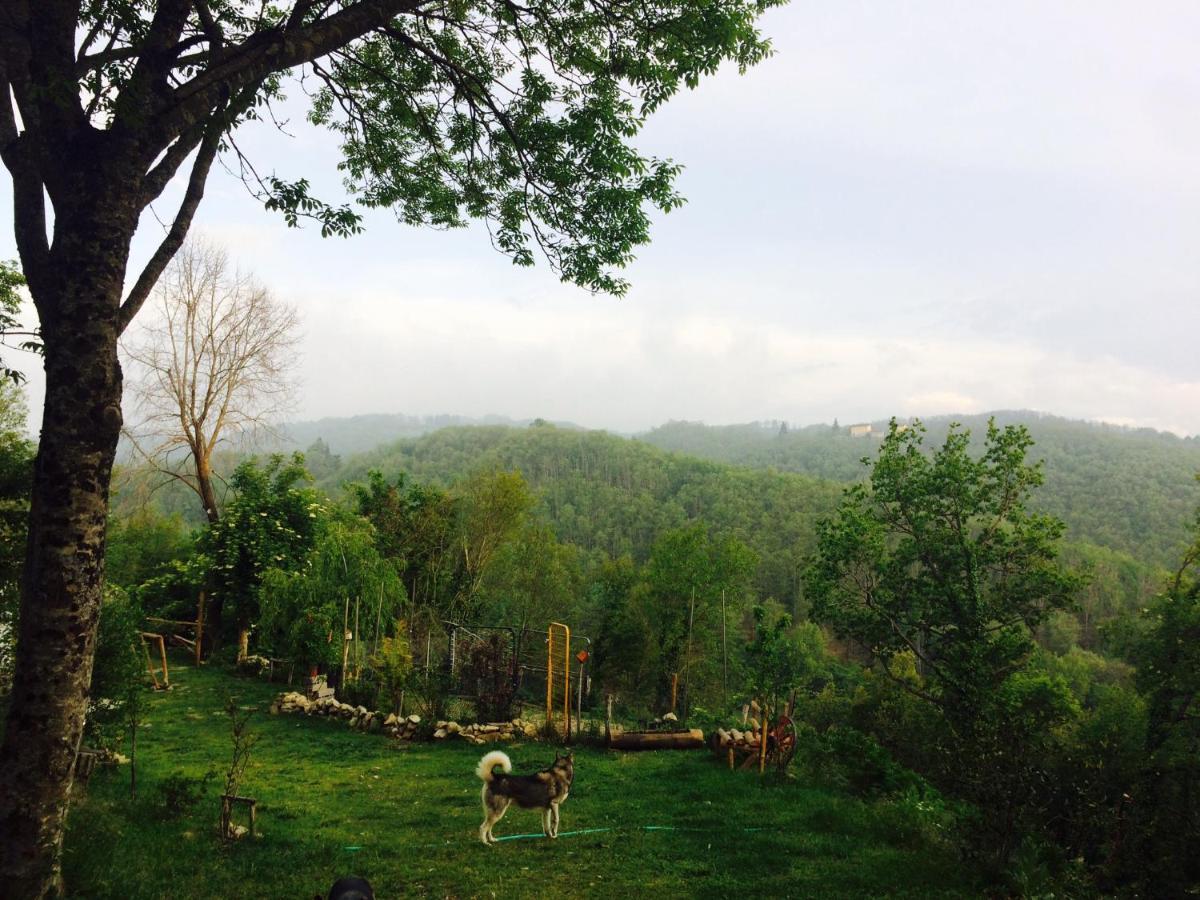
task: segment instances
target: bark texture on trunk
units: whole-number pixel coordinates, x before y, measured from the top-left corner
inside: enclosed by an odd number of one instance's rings
[[[15,673],[0,757],[0,881],[6,896],[29,898],[61,895],[60,853],[75,761],[87,709],[95,639],[102,592],[110,474],[121,426],[121,372],[117,355],[117,315],[131,235],[136,221],[121,202],[105,191],[110,205],[58,218],[49,269],[32,281],[45,341],[46,399],[32,490],[27,556],[23,579]]]
[[[197,487],[209,524],[215,524],[219,519],[218,503],[213,483],[213,476],[210,459],[206,456],[195,455]]]

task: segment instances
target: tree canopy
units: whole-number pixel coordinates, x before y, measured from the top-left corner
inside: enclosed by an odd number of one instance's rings
[[[839,634],[862,642],[890,674],[896,656],[909,655],[917,660],[929,690],[921,693],[951,715],[980,715],[982,698],[1021,667],[1032,648],[1030,632],[1050,611],[1070,605],[1078,581],[1057,564],[1058,543],[1065,528],[1059,520],[1027,511],[1029,495],[1042,479],[1039,465],[1029,465],[1024,458],[1032,442],[1025,428],[989,426],[983,455],[975,459],[969,452],[969,433],[953,429],[932,456],[923,452],[924,427],[901,429],[893,422],[866,483],[850,486],[836,516],[819,527],[818,554],[806,577],[814,618],[829,621]]]
[[[192,158],[186,195],[166,238],[131,292],[121,318],[130,320],[186,233],[213,161],[223,147],[235,158],[250,189],[291,224],[315,219],[324,234],[351,234],[361,228],[361,208],[388,207],[405,223],[455,228],[474,218],[488,221],[495,246],[526,266],[538,248],[565,278],[595,290],[622,292],[627,284],[614,274],[648,238],[648,206],[668,210],[682,202],[672,185],[679,165],[644,155],[630,141],[651,111],[728,60],[743,69],[765,58],[770,46],[756,28],[758,16],[783,0],[663,0],[651,3],[435,3],[419,0],[262,4],[237,0],[180,0],[85,3],[14,4],[4,45],[5,83],[21,116],[21,125],[6,104],[2,137],[18,191],[23,258],[37,265],[46,255],[42,201],[32,190],[41,185],[58,209],[66,181],[36,157],[39,146],[58,139],[74,148],[86,143],[134,165],[140,176],[139,208],[157,197]],[[310,99],[308,120],[339,136],[344,182],[355,203],[321,200],[310,192],[311,178],[303,173],[261,174],[231,137],[241,123],[271,117],[271,107],[297,86]]]

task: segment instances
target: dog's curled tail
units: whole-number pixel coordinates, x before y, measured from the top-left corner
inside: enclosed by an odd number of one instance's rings
[[[503,751],[491,751],[483,756],[478,765],[476,771],[477,776],[486,782],[492,781],[494,774],[494,769],[498,764],[506,774],[512,772],[512,765],[508,756]]]

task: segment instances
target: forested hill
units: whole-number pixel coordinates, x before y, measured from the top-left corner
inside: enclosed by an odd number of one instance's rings
[[[1127,553],[1151,564],[1169,566],[1177,562],[1200,501],[1200,487],[1194,478],[1200,470],[1200,438],[1183,438],[1147,429],[1129,429],[1021,411],[971,416],[939,417],[925,420],[932,444],[941,442],[951,422],[960,422],[978,439],[985,435],[989,415],[1000,425],[1024,423],[1036,441],[1033,456],[1045,461],[1045,485],[1035,494],[1038,506],[1068,522],[1070,540],[1094,543]],[[844,482],[864,476],[863,456],[874,456],[879,439],[850,437],[847,428],[824,425],[790,429],[778,422],[709,427],[698,423],[671,422],[638,438],[660,448],[736,465],[798,473]],[[877,431],[886,430],[887,422],[874,423]]]
[[[797,469],[806,457],[828,465],[830,474],[845,479],[860,474],[859,458],[874,452],[878,441],[830,434],[830,429],[807,429],[796,436],[756,426],[722,429],[680,424],[657,430],[653,436],[687,442],[696,453],[741,452],[752,465],[736,465],[665,450],[650,443],[600,432],[536,424],[521,428],[502,426],[454,427],[399,440],[347,458],[332,453],[323,439],[306,448],[306,465],[326,494],[339,496],[348,482],[366,482],[369,471],[378,469],[390,482],[402,473],[412,481],[449,484],[480,470],[519,470],[528,481],[558,539],[595,558],[625,555],[644,562],[657,538],[672,529],[699,520],[713,533],[733,535],[752,548],[760,558],[755,577],[756,594],[788,603],[798,596],[800,574],[814,548],[816,523],[835,509],[845,483],[782,470],[788,458]],[[1106,614],[1130,607],[1158,588],[1160,567],[1177,563],[1170,529],[1182,530],[1192,507],[1190,471],[1176,460],[1170,470],[1151,452],[1172,457],[1147,437],[1121,435],[1115,446],[1129,457],[1124,470],[1103,440],[1080,440],[1073,456],[1065,431],[1051,428],[1036,452],[1047,459],[1048,480],[1059,493],[1042,490],[1044,506],[1064,516],[1072,526],[1068,558],[1096,576],[1088,606]],[[113,505],[116,516],[129,516],[146,504],[200,525],[197,499],[176,481],[159,488],[162,477],[143,468],[123,471]],[[1095,480],[1079,475],[1080,459],[1097,457]],[[222,459],[222,471],[228,473],[240,457]],[[1059,474],[1056,464],[1065,457],[1075,464]],[[1140,457],[1129,449],[1144,443],[1150,448]],[[1163,471],[1174,472],[1179,484],[1172,485]],[[946,425],[934,423],[937,438]],[[1113,549],[1089,548],[1092,541]],[[986,424],[971,422],[981,434]]]
[[[534,488],[560,540],[615,557],[627,553],[642,559],[661,532],[700,519],[715,531],[732,534],[754,548],[760,557],[756,587],[762,596],[794,597],[805,557],[813,548],[816,521],[831,512],[840,496],[841,486],[796,474],[735,467],[667,452],[644,443],[600,432],[571,430],[543,424],[526,428],[488,427],[449,428],[414,439],[404,439],[349,459],[321,479],[318,485],[335,494],[346,481],[364,481],[369,471],[377,468],[390,480],[403,471],[417,481],[449,482],[477,469],[518,469]]]
[[[518,468],[539,492],[561,539],[614,555],[643,552],[658,531],[695,517],[733,533],[771,558],[767,566],[780,571],[795,562],[796,544],[791,545],[787,562],[778,554],[794,539],[802,551],[811,546],[812,522],[835,504],[841,484],[864,476],[863,457],[875,454],[879,438],[850,438],[847,429],[825,425],[788,429],[777,422],[724,426],[672,421],[634,440],[568,425],[474,425],[435,429],[441,418],[383,416],[327,420],[293,428],[293,448],[305,450],[308,469],[331,494],[347,480],[362,480],[372,467],[392,477],[403,470],[416,480],[448,482],[479,468]],[[1035,504],[1066,521],[1070,542],[1094,544],[1121,552],[1152,568],[1176,566],[1200,500],[1200,439],[1107,426],[1024,412],[995,414],[998,424],[1025,423],[1037,441],[1032,455],[1045,461],[1046,484],[1035,494]],[[195,498],[178,484],[157,488],[162,477],[125,466],[117,483],[114,512],[123,515],[150,501],[162,512],[177,512],[195,525],[202,521]],[[960,421],[978,439],[986,432],[987,416],[926,419],[930,445],[941,442],[951,421]],[[226,475],[242,454],[234,453],[217,462]],[[375,442],[365,453],[353,450],[386,433],[392,443]],[[401,425],[414,433],[394,440]]]
[[[322,441],[334,455],[347,455],[369,451],[382,444],[402,438],[415,438],[443,428],[478,425],[503,425],[523,428],[533,420],[515,420],[502,416],[488,416],[477,418],[453,415],[435,415],[421,416],[398,414],[369,414],[342,418],[327,418],[287,423],[281,430],[279,445],[282,450],[305,450],[318,440]],[[562,427],[577,427],[566,423],[555,423]]]

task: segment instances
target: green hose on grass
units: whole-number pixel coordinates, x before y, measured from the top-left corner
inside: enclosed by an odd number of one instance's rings
[[[632,828],[650,832],[705,831],[710,829],[695,827],[655,825],[643,825]],[[598,827],[564,832],[560,832],[558,837],[564,837],[616,831],[616,827]],[[507,835],[495,838],[496,842],[523,839],[534,839],[548,837],[542,833],[534,833]],[[748,832],[754,832],[768,830],[760,827],[749,827],[741,830]]]
[[[616,827],[599,827],[560,832],[557,837],[567,837],[628,830],[639,830],[647,832],[681,832],[688,831],[695,832],[711,830],[706,828],[696,827],[657,825],[644,825],[640,826]],[[501,842],[528,839],[548,839],[548,835],[538,832],[507,835],[494,838],[495,842]],[[755,832],[775,830],[761,827],[747,827],[740,830],[744,832]],[[448,841],[443,843],[422,845],[426,847],[442,847],[452,843]],[[357,851],[363,848],[356,846],[349,846],[342,849],[349,851]]]

